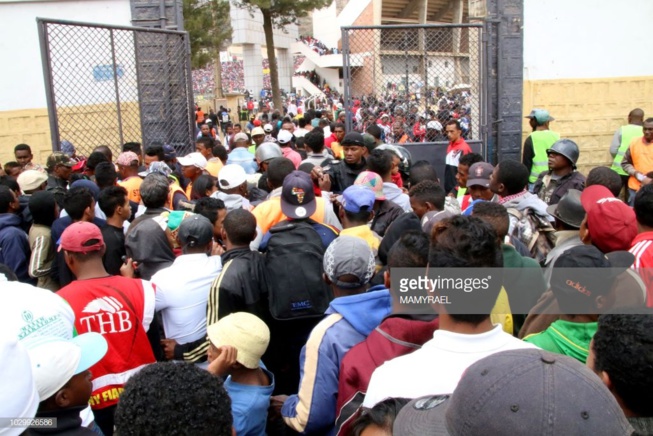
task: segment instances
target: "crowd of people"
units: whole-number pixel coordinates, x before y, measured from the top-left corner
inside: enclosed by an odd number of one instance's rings
[[[487,162],[466,143],[461,123],[447,103],[448,118],[436,118],[448,143],[443,173],[427,161],[414,161],[400,139],[407,114],[387,106],[379,118],[392,124],[391,134],[377,120],[347,132],[342,112],[306,110],[303,114],[278,110],[254,114],[248,127],[227,122],[223,138],[206,118],[199,128],[194,151],[182,156],[169,144],[126,142],[116,155],[103,144],[79,162],[68,152],[55,152],[44,162],[36,162],[29,144],[18,144],[0,179],[0,380],[0,434],[29,434],[210,435],[367,435],[484,434],[653,435],[653,273],[653,149],[653,120],[635,109],[615,135],[615,169],[598,166],[585,175],[578,172],[579,146],[549,129],[553,118],[545,109],[534,109],[528,116],[533,130],[524,147],[524,161]],[[423,277],[492,268],[494,279],[472,289],[406,286],[405,267]],[[365,107],[380,110],[382,103],[370,99]],[[625,188],[627,203],[618,198]]]
[[[309,48],[320,55],[338,54],[341,52],[336,48],[329,48],[321,41],[311,36],[301,36],[297,39],[307,45]]]

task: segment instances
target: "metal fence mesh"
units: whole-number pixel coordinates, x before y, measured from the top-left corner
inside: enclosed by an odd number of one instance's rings
[[[363,132],[369,124],[381,121],[387,143],[435,142],[447,140],[444,130],[446,122],[453,118],[460,121],[464,137],[469,140],[481,140],[482,112],[482,25],[463,24],[459,25],[425,25],[350,27],[343,28],[343,40],[345,98],[350,107],[362,107],[350,121],[350,127]]]
[[[78,154],[88,156],[97,145],[107,145],[117,154],[125,142],[139,142],[147,145],[156,142],[173,145],[181,155],[191,150],[195,130],[187,39],[184,33],[149,29],[125,28],[45,20],[39,21],[53,148],[58,150],[62,141],[67,140],[75,146]]]

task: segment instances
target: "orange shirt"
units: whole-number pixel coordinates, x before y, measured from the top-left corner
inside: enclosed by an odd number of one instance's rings
[[[141,200],[140,191],[140,186],[142,182],[141,178],[137,176],[133,176],[121,181],[117,184],[123,187],[127,190],[129,200],[133,201],[139,204]]]

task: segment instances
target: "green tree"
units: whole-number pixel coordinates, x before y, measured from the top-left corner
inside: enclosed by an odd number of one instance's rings
[[[228,45],[232,35],[232,30],[230,22],[229,0],[183,0],[184,26],[189,35],[191,50],[191,64],[193,68],[202,68],[213,61],[214,68],[214,98],[223,98],[221,75],[220,51],[225,49]]]
[[[263,28],[265,33],[267,54],[269,63],[270,75],[274,107],[279,109],[283,106],[280,92],[278,72],[278,66],[275,53],[274,46],[273,26],[283,30],[290,24],[297,24],[297,19],[307,16],[310,11],[328,6],[334,0],[234,0],[235,5],[249,9],[252,12],[257,9],[263,14]]]

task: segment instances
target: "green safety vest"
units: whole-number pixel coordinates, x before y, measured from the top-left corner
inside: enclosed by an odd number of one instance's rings
[[[641,126],[629,124],[621,127],[621,144],[615,157],[611,168],[620,175],[625,176],[628,174],[622,169],[621,164],[625,154],[628,149],[631,142],[635,138],[643,136],[643,127]]]
[[[457,198],[459,199],[465,196],[467,190],[466,186],[465,188],[459,187],[459,188],[457,192]]]
[[[542,131],[534,131],[530,136],[533,144],[534,154],[529,181],[529,183],[535,183],[537,180],[540,173],[548,170],[548,157],[546,151],[548,149],[560,138],[559,134],[550,130],[544,130]]]

